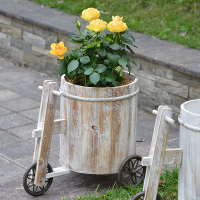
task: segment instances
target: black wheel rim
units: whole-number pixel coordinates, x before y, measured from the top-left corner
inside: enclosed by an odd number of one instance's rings
[[[53,179],[53,178],[46,179],[44,185],[45,186],[39,187],[35,185],[34,184],[35,177],[36,171],[37,162],[36,162],[32,164],[26,171],[23,178],[23,186],[26,192],[31,195],[34,196],[39,196],[43,194],[48,190],[52,183]],[[47,169],[47,173],[51,172],[53,171],[51,166],[48,163]]]
[[[127,186],[132,185],[130,186],[134,187],[142,183],[145,173],[145,166],[144,168],[141,164],[141,161],[142,157],[138,155],[133,155],[128,157],[122,162],[122,163],[119,169],[118,177],[119,181],[122,185]]]
[[[135,195],[132,199],[133,200],[143,200],[145,195],[145,194],[144,190],[143,192],[141,192]],[[163,199],[158,192],[157,195],[156,200],[163,200]]]

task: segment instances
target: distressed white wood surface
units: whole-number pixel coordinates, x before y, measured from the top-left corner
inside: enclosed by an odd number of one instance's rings
[[[200,200],[200,131],[195,131],[184,126],[180,124],[180,147],[183,151],[183,157],[182,162],[179,168],[178,191],[178,199],[181,200]],[[182,121],[194,127],[200,128],[200,99],[195,99],[197,100],[188,101],[181,105],[180,118]]]
[[[56,105],[57,96],[52,93],[53,90],[58,90],[58,84],[54,82],[46,81],[43,84],[42,98],[41,101],[39,116],[38,125],[37,129],[42,129],[42,135],[40,140],[39,151],[38,153],[36,173],[34,183],[37,186],[42,186],[45,180],[46,174],[47,164],[48,166],[49,155],[53,130],[54,120],[55,115]],[[37,145],[37,148],[38,150],[38,146]]]
[[[54,119],[53,131],[52,135],[63,134],[66,132],[67,125],[67,121],[64,119],[56,119],[55,121]],[[42,135],[42,129],[34,129],[32,132],[32,137],[34,138],[41,137]],[[43,122],[40,123],[43,124]]]
[[[48,97],[47,94],[47,90],[42,90],[41,100],[40,105],[39,115],[38,119],[37,128],[39,130],[43,130],[43,123],[42,123],[44,120],[45,106],[47,102],[48,99],[46,98]],[[41,138],[35,138],[35,145],[33,157],[33,164],[36,160],[37,162],[38,157],[40,144]],[[47,83],[52,82],[51,80],[46,80],[42,83],[44,84],[42,85],[46,87]]]
[[[72,172],[67,168],[65,167],[57,167],[59,168],[55,168],[54,167],[53,172],[49,173],[46,174],[46,178],[50,178],[62,175],[67,174]]]
[[[163,164],[166,165],[177,165],[181,164],[182,160],[182,153],[183,155],[182,149],[178,148],[174,149],[166,149],[164,155],[164,160]],[[151,157],[142,157],[141,165],[146,166],[151,166],[152,164],[152,162],[153,158]]]
[[[148,166],[147,169],[144,182],[143,191],[145,191],[145,200],[156,200],[157,193],[158,187],[159,182],[163,164],[164,162],[165,149],[166,149],[168,135],[170,124],[165,118],[167,115],[170,119],[172,116],[172,111],[169,107],[165,106],[160,106],[158,109],[152,140],[151,145],[149,157],[151,158],[151,166]]]
[[[135,154],[136,148],[136,137],[137,115],[137,95],[128,99],[112,102],[87,102],[76,100],[61,96],[61,108],[60,110],[61,116],[59,117],[67,120],[67,126],[66,133],[61,135],[61,144],[60,163],[71,170],[77,172],[91,174],[108,174],[117,173],[121,162],[129,155]],[[66,82],[64,76],[61,77],[61,88],[62,92],[77,96],[88,98],[113,98],[130,94],[138,89],[138,80],[136,79],[130,85],[108,88],[84,87],[71,84]],[[134,78],[131,74],[130,77]]]

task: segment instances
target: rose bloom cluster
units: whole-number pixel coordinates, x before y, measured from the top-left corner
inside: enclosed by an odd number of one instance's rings
[[[118,33],[123,32],[128,29],[127,24],[122,21],[123,19],[123,17],[117,16],[112,16],[112,21],[107,24],[108,23],[104,21],[99,19],[100,13],[97,9],[93,8],[88,8],[82,12],[82,16],[81,16],[84,20],[89,21],[89,25],[85,27],[88,29],[95,32],[100,32],[105,30],[106,28],[106,27],[112,32]],[[65,48],[63,42],[61,42],[58,44],[53,43],[51,46],[51,51],[49,52],[53,55],[57,55],[59,59],[63,59],[64,57],[63,55],[67,50],[66,46]]]
[[[85,20],[90,22],[90,23],[86,28],[93,31],[98,32],[102,31],[106,29],[106,25],[107,25],[107,28],[112,32],[123,32],[128,28],[126,24],[122,21],[123,17],[116,16],[115,18],[113,15],[112,20],[114,21],[109,22],[108,25],[106,24],[108,23],[102,20],[98,19],[100,15],[100,12],[96,9],[92,8],[88,8],[82,12],[82,16],[81,17]]]

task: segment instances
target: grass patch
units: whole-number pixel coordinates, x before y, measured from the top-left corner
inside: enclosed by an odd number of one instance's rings
[[[133,188],[131,187],[119,187],[115,184],[112,188],[105,190],[103,190],[103,194],[98,194],[97,189],[98,191],[98,186],[97,188],[94,194],[95,195],[85,194],[85,196],[81,196],[74,199],[77,200],[114,200],[112,199],[119,200],[127,200],[131,199],[134,195],[142,191],[143,189],[143,184]],[[162,173],[160,180],[158,191],[164,200],[178,200],[178,167],[173,167],[175,168],[165,168]],[[65,198],[62,199],[65,200],[69,200],[71,199]]]
[[[151,36],[185,45],[191,48],[200,49],[200,5],[200,0],[123,0],[125,1],[117,0],[80,0],[30,0],[41,4],[50,6],[50,7],[59,9],[71,14],[80,15],[83,10],[89,7],[93,7],[101,11],[101,15],[100,18],[106,20],[107,22],[111,21],[113,15],[119,15],[124,17],[124,20],[132,31],[143,33]]]

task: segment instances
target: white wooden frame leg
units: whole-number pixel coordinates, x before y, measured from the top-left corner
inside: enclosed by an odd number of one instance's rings
[[[47,97],[44,91],[42,91],[40,106],[38,121],[37,125],[37,129],[43,130],[43,126],[42,122],[44,119],[44,102],[48,101],[47,100],[46,97]],[[33,158],[33,163],[38,160],[39,149],[40,145],[41,137],[35,137],[35,144]],[[49,82],[53,82],[50,80],[45,80],[43,83],[43,85],[45,85]]]
[[[164,162],[165,148],[166,150],[167,140],[170,126],[170,122],[166,121],[166,117],[168,117],[168,119],[172,117],[172,111],[169,107],[165,106],[160,106],[158,109],[152,140],[151,144],[150,153],[148,159],[149,164],[147,167],[144,184],[143,189],[144,192],[145,190],[145,200],[156,200],[157,193],[160,177],[162,171],[162,167]]]
[[[36,138],[36,142],[34,156],[33,160],[37,160],[37,165],[35,178],[34,183],[37,186],[43,186],[46,176],[46,171],[48,163],[50,150],[52,134],[53,133],[54,119],[55,115],[56,107],[57,96],[52,93],[53,90],[58,90],[58,84],[55,82],[48,81],[44,81],[43,86],[42,96],[39,115],[37,130],[38,129],[42,130],[42,135],[40,139],[40,137]]]

